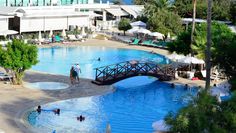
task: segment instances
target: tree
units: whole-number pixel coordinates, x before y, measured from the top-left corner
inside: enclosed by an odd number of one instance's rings
[[[191,39],[190,39],[191,37],[190,30],[186,31],[185,31],[180,34],[177,36],[177,40],[172,42],[167,43],[168,50],[171,52],[176,52],[177,54],[181,54],[188,55],[191,51]]]
[[[165,35],[165,39],[166,38],[168,33],[169,33],[172,35],[176,35],[180,32],[182,31],[182,22],[180,16],[173,12],[173,8],[175,7],[172,7],[168,0],[155,0],[151,2],[150,2],[145,5],[144,14],[148,19],[148,23],[151,30],[154,31],[160,32]]]
[[[148,18],[146,16],[142,15],[139,16],[138,15],[136,19],[135,17],[135,21],[141,21],[145,23],[149,22],[148,21]]]
[[[212,15],[212,19],[215,20],[230,20],[230,9],[231,1],[233,0],[213,0]],[[175,10],[181,17],[186,18],[192,18],[193,12],[192,0],[175,0],[174,5],[176,8],[176,10]],[[196,18],[206,19],[207,17],[207,4],[205,0],[197,0],[197,5],[196,9],[197,15],[196,13]]]
[[[136,5],[144,5],[149,2],[153,0],[133,0],[133,3]]]
[[[212,43],[211,52],[212,54],[211,58],[211,62],[213,66],[220,66],[220,68],[224,69],[227,76],[230,77],[233,75],[236,75],[236,57],[233,51],[236,51],[236,40],[233,38],[236,38],[236,34],[232,32],[230,28],[228,28],[228,26],[224,24],[213,22],[212,25]],[[207,33],[206,29],[207,29],[207,23],[197,24],[195,29],[194,38],[195,38],[192,46],[193,54],[199,58],[204,59],[206,58],[206,50],[207,46],[206,45],[207,41],[206,37]],[[183,32],[179,34],[176,40],[172,42],[167,44],[169,52],[175,52],[180,54],[184,54],[186,55],[190,53],[190,49],[191,41],[190,42],[191,31],[189,27],[188,30]]]
[[[206,56],[205,60],[206,66],[206,83],[205,87],[206,89],[210,89],[210,81],[211,79],[210,80],[211,70],[211,46],[212,40],[210,39],[212,39],[211,35],[212,37],[211,30],[211,22],[212,6],[212,0],[208,0],[207,18],[207,43]]]
[[[151,0],[149,1],[145,4],[144,13],[147,17],[148,18],[150,19],[151,18],[155,15],[161,13],[162,13],[163,10],[169,10],[173,7],[168,3],[168,0]]]
[[[121,30],[123,30],[125,36],[125,32],[133,27],[130,25],[130,23],[129,19],[123,18],[122,18],[118,25],[118,29]]]
[[[231,19],[234,24],[236,24],[236,1],[232,1],[231,3],[230,10]]]
[[[193,36],[195,29],[195,25],[196,11],[196,5],[197,7],[196,3],[197,5],[197,0],[193,0],[193,12],[192,25],[191,38],[191,45],[193,44],[194,40],[194,34]],[[192,48],[191,51],[191,56],[193,56],[193,53]],[[191,46],[189,47],[191,48]]]
[[[168,33],[170,33],[172,35],[177,35],[181,32],[183,31],[182,22],[180,17],[176,14],[167,10],[161,8],[160,13],[156,13],[151,17],[148,20],[149,25],[151,30],[159,32],[165,35],[165,39],[166,38]]]
[[[177,114],[170,113],[165,119],[167,124],[171,126],[170,132],[174,132],[175,133],[179,132],[184,133],[232,133],[236,132],[236,97],[234,93],[232,97],[232,98],[227,101],[223,101],[222,103],[219,103],[216,98],[208,94],[207,90],[203,90],[205,91],[200,92],[198,96],[187,106],[179,110]]]
[[[13,40],[12,42],[7,44],[6,49],[7,50],[0,48],[0,61],[1,59],[0,65],[5,68],[10,69],[13,73],[13,84],[22,84],[22,79],[24,75],[24,71],[31,68],[31,66],[36,64],[38,63],[37,56],[37,47],[32,45],[25,44],[23,41],[19,40]]]

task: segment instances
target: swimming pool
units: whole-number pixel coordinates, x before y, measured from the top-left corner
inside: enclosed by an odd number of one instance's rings
[[[166,114],[170,111],[176,112],[177,110],[186,105],[189,101],[196,93],[196,89],[186,90],[181,85],[177,85],[175,89],[171,88],[169,84],[157,81],[155,78],[144,76],[138,76],[121,81],[115,84],[116,92],[104,95],[73,99],[51,103],[42,106],[43,109],[47,110],[39,114],[35,111],[31,111],[28,116],[27,119],[32,126],[38,131],[43,132],[51,132],[55,130],[59,133],[104,133],[108,122],[111,126],[112,133],[149,133],[153,132],[152,123],[164,118]],[[59,116],[50,111],[57,108],[61,108],[61,113]],[[85,116],[85,121],[81,122],[75,118],[81,115]]]
[[[123,49],[103,47],[89,46],[79,46],[77,47],[59,47],[43,48],[39,48],[38,51],[38,58],[40,62],[35,66],[32,67],[32,70],[64,75],[68,76],[70,71],[71,66],[76,63],[79,63],[82,71],[83,72],[79,75],[84,78],[88,78],[92,79],[95,77],[95,73],[94,68],[95,68],[108,65],[117,63],[131,60],[154,61],[158,63],[163,64],[169,63],[169,60],[164,57],[164,56],[156,54],[151,54],[153,53],[137,50]],[[96,60],[100,57],[101,61]]]
[[[152,123],[164,118],[169,111],[175,112],[179,109],[187,104],[191,98],[191,96],[197,94],[195,89],[188,91],[183,89],[182,85],[177,85],[175,89],[171,88],[169,84],[157,81],[156,78],[145,76],[139,76],[124,80],[114,84],[115,92],[99,96],[72,99],[46,104],[41,107],[46,110],[39,114],[31,109],[30,113],[27,116],[27,120],[38,132],[51,132],[55,130],[58,133],[82,133],[86,132],[91,133],[101,133],[105,132],[106,125],[109,123],[111,126],[112,133],[122,133],[126,132],[133,133],[149,133],[153,132]],[[39,58],[40,62],[32,68],[34,70],[58,74],[67,75],[68,77],[71,65],[78,63],[80,64],[82,71],[81,77],[93,79],[95,75],[94,68],[108,65],[131,60],[152,61],[162,64],[167,64],[170,62],[164,56],[143,51],[126,49],[122,49],[90,46],[79,46],[77,47],[63,47],[39,48]],[[55,115],[51,110],[55,109],[60,107],[61,113],[59,116]],[[80,122],[75,118],[81,115],[85,116],[85,121]],[[96,60],[101,57],[101,61]]]

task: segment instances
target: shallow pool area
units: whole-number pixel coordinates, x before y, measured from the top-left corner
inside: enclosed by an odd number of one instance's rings
[[[69,85],[65,83],[55,82],[37,82],[31,83],[27,82],[26,84],[25,82],[23,86],[27,88],[33,89],[48,90],[56,90],[65,89],[69,87]]]
[[[71,99],[47,104],[42,106],[43,111],[39,114],[32,109],[27,116],[27,120],[34,129],[41,132],[53,132],[54,130],[59,133],[85,133],[83,132],[100,133],[105,132],[106,126],[109,122],[111,126],[112,133],[122,133],[126,132],[133,133],[149,133],[153,132],[152,125],[153,122],[163,119],[169,111],[175,112],[182,107],[191,101],[192,96],[196,95],[198,89],[192,88],[186,90],[182,85],[178,85],[174,88],[171,88],[169,84],[157,81],[156,78],[144,76],[139,76],[124,80],[114,84],[115,92],[103,95]],[[60,115],[56,115],[51,111],[58,108],[62,109]],[[81,115],[85,116],[85,121],[79,122],[76,117]]]
[[[95,71],[94,69],[98,67],[109,65],[121,62],[133,60],[148,61],[153,61],[157,63],[164,64],[170,63],[169,62],[169,60],[165,58],[165,57],[161,55],[139,50],[126,49],[116,48],[103,47],[93,46],[88,46],[66,47],[61,47],[55,46],[57,47],[43,48],[39,48],[38,51],[38,60],[40,61],[37,65],[32,67],[32,70],[51,73],[55,74],[59,74],[68,76],[69,75],[71,66],[77,63],[79,63],[81,68],[82,73],[80,73],[80,77],[94,79],[95,75]],[[98,59],[99,58],[102,60],[98,61]]]

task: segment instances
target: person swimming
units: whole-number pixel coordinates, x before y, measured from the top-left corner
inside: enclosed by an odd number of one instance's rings
[[[58,115],[60,115],[60,109],[57,109],[53,110],[54,113]]]
[[[188,90],[189,89],[189,85],[187,84],[185,84],[185,90]]]
[[[171,88],[175,88],[175,84],[173,82],[171,85]]]
[[[85,116],[84,118],[81,114],[78,118],[77,116],[77,120],[81,122],[85,120]]]
[[[101,60],[100,56],[97,60],[97,61],[101,61]]]
[[[36,110],[39,114],[40,114],[42,110],[40,105],[39,105]]]

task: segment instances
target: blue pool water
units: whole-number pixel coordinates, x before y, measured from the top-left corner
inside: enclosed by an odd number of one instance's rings
[[[169,84],[157,81],[156,78],[144,76],[139,76],[124,80],[114,84],[115,92],[99,96],[72,99],[46,104],[41,107],[46,110],[39,114],[33,110],[27,115],[27,119],[34,128],[41,133],[50,133],[55,130],[59,133],[104,133],[107,124],[110,122],[112,133],[149,133],[153,132],[152,123],[164,118],[169,111],[175,112],[179,109],[187,104],[191,98],[191,95],[196,95],[196,89],[184,90],[182,85],[177,85],[175,89],[171,88]],[[64,47],[42,48],[39,49],[39,57],[40,62],[32,68],[34,70],[65,75],[69,75],[70,66],[76,63],[80,64],[82,71],[81,77],[90,78],[94,78],[95,74],[94,68],[117,63],[130,60],[154,61],[155,63],[165,64],[169,63],[169,60],[160,55],[142,51],[136,50],[121,49],[101,47],[83,46],[76,47]],[[61,108],[61,113],[59,116],[50,111],[57,108]],[[80,116],[81,114],[86,117],[84,122],[77,121],[76,117]],[[99,56],[102,61],[96,61]]]
[[[142,60],[146,61],[149,60],[154,61],[158,63],[165,64],[169,62],[169,60],[160,55],[138,50],[121,49],[113,48],[100,47],[90,46],[79,46],[77,47],[61,47],[43,48],[39,48],[38,54],[38,58],[40,62],[35,66],[34,65],[32,69],[34,70],[52,73],[66,75],[68,76],[70,71],[71,65],[78,63],[80,64],[82,72],[79,76],[86,78],[90,78],[90,79],[95,77],[95,72],[94,68],[95,68],[108,65],[126,61],[133,60]],[[102,61],[97,61],[97,60],[100,56],[101,60]]]
[[[35,82],[33,83],[24,83],[24,87],[32,89],[48,90],[56,90],[65,89],[69,87],[69,85],[65,83],[55,82]]]
[[[154,78],[143,76],[138,76],[140,77],[135,77],[121,81],[115,84],[116,91],[115,92],[99,96],[95,96],[82,98],[73,99],[51,103],[42,106],[42,108],[46,110],[39,114],[34,111],[30,112],[27,118],[30,124],[39,131],[44,133],[51,132],[55,130],[59,133],[104,133],[108,122],[111,126],[112,133],[153,133],[152,123],[159,120],[164,118],[166,114],[170,111],[176,112],[179,109],[184,106],[188,103],[192,96],[196,94],[196,89],[186,90],[183,89],[184,87],[178,84],[175,89],[171,88],[169,84],[158,81]],[[54,114],[51,110],[55,109],[60,107],[61,113],[59,116]],[[75,118],[81,115],[85,116],[85,121],[81,122]]]

